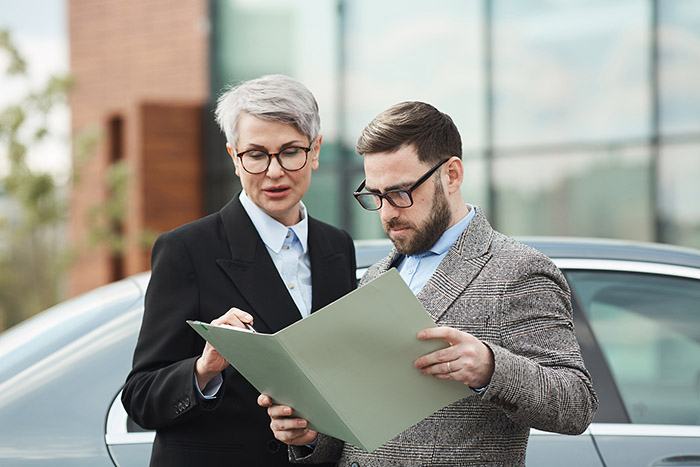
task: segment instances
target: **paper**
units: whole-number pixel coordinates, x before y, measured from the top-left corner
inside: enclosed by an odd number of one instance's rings
[[[277,403],[293,407],[297,416],[308,420],[312,429],[354,444],[370,452],[416,423],[452,402],[474,393],[460,382],[440,380],[420,373],[412,364],[418,357],[448,346],[444,340],[419,341],[415,335],[421,330],[436,325],[394,268],[369,283],[275,334],[263,334],[188,321],[191,326],[203,337],[260,392],[268,395]]]

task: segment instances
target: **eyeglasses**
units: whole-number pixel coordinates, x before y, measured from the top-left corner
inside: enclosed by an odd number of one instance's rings
[[[379,210],[382,206],[383,199],[385,199],[393,206],[397,208],[407,208],[413,206],[412,192],[432,176],[437,170],[441,166],[450,159],[443,160],[433,167],[414,183],[410,188],[402,190],[390,190],[385,193],[362,192],[365,186],[366,180],[364,180],[353,195],[364,209],[371,211]]]
[[[277,153],[268,153],[262,150],[252,149],[235,154],[239,158],[243,167],[248,173],[255,174],[259,174],[265,172],[270,166],[272,156],[276,157],[278,162],[282,168],[288,171],[297,171],[302,169],[306,164],[311,147],[299,147],[293,146],[284,149]]]

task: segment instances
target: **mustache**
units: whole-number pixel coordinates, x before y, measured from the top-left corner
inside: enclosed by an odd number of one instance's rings
[[[412,228],[413,226],[410,222],[402,221],[396,218],[394,218],[387,221],[384,223],[384,227],[389,229],[396,228]]]

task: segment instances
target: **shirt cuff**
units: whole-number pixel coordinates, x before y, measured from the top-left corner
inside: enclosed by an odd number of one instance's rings
[[[312,442],[305,446],[313,451],[318,443],[318,435]]]
[[[196,374],[194,375],[195,381],[195,386],[200,397],[208,400],[215,399],[217,394],[223,383],[223,378],[221,374],[217,375],[209,381],[202,391],[200,390]]]

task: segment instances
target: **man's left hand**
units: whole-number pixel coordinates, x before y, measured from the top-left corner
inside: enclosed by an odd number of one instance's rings
[[[418,338],[422,340],[433,339],[442,339],[448,342],[450,346],[423,356],[414,361],[414,366],[419,369],[422,374],[431,375],[439,379],[449,379],[459,381],[473,388],[482,388],[488,385],[494,372],[494,357],[491,349],[478,339],[470,334],[448,327],[437,327],[423,330],[418,333]]]

